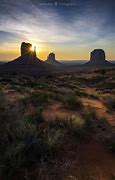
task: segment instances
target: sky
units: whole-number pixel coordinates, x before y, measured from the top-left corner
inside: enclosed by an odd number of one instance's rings
[[[90,53],[93,49],[100,48],[105,50],[107,60],[115,60],[115,0],[0,0],[0,60],[12,60],[20,56],[20,46],[22,41],[31,43],[37,47],[37,55],[41,60],[46,60],[49,53],[54,52],[57,60],[88,60]]]

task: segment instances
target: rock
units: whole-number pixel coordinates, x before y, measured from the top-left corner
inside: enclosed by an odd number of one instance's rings
[[[55,58],[55,54],[54,53],[50,53],[47,58],[48,61],[55,61],[56,59]]]
[[[21,44],[21,56],[22,56],[31,52],[32,44],[23,42]]]
[[[32,46],[32,44],[23,42],[21,44],[21,56],[20,56],[17,58],[2,65],[1,64],[0,71],[2,73],[12,73],[28,75],[34,75],[36,76],[44,74],[46,75],[52,73],[55,68],[51,65],[50,65],[36,57],[36,48],[35,46],[33,51],[31,50]]]
[[[55,59],[55,54],[54,53],[50,53],[48,56],[46,61],[45,62],[52,65],[56,67],[60,67],[58,68],[63,67],[64,67],[64,64],[63,64],[59,62]]]
[[[29,55],[32,54],[30,55],[36,57],[36,46],[34,46],[34,50],[32,52],[32,44],[23,42],[21,44],[21,56],[25,55]]]
[[[105,61],[105,53],[103,49],[95,49],[91,52],[90,57],[90,61],[94,61],[98,63]]]
[[[106,56],[104,50],[102,49],[94,49],[90,54],[90,61],[86,62],[88,63],[83,64],[83,66],[88,67],[94,67],[92,68],[97,67],[102,67],[100,68],[104,67],[102,68],[107,67],[109,67],[113,65],[113,64],[106,60]]]

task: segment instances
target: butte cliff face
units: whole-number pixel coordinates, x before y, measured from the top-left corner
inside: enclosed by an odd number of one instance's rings
[[[32,49],[32,44],[23,42],[22,41],[20,50],[21,52],[21,56],[20,56],[12,61],[9,62],[1,66],[3,67],[0,68],[0,72],[11,73],[23,74],[32,75],[37,75],[51,73],[55,68],[53,66],[46,63],[37,58],[36,53],[36,48],[35,46],[33,52]]]
[[[32,48],[32,44],[23,42],[21,43],[20,52],[21,56],[20,56],[14,60],[9,63],[11,63],[15,64],[30,65],[34,65],[39,64],[40,60],[40,59],[37,58],[36,54],[36,50],[35,46],[33,51]]]
[[[54,62],[52,61],[56,61],[55,56],[55,54],[54,53],[50,53],[47,58],[47,61]]]
[[[34,49],[32,52],[32,44],[23,42],[21,44],[21,56],[27,55],[31,55],[35,57],[36,57],[36,48],[34,45]]]
[[[98,63],[104,63],[106,59],[104,50],[102,49],[96,49],[92,51],[90,55],[90,61]]]
[[[21,44],[21,56],[25,55],[26,54],[30,53],[32,46],[32,44],[23,42]]]
[[[54,66],[58,68],[58,67],[61,68],[59,67],[64,67],[64,64],[61,63],[56,60],[55,55],[54,53],[50,53],[48,56],[46,61],[45,62]]]
[[[104,50],[102,49],[94,49],[90,54],[90,61],[89,61],[83,65],[87,66],[91,67],[89,66],[96,67],[100,66],[103,67],[108,66],[112,66],[112,64],[106,60],[106,56]]]

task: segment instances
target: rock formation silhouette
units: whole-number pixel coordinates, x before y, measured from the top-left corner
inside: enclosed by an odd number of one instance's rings
[[[34,50],[32,50],[32,44],[23,42],[22,41],[20,50],[21,52],[21,56],[14,60],[13,63],[20,64],[27,64],[25,65],[30,64],[38,64],[41,60],[37,58],[36,53],[36,48],[34,45]]]
[[[37,75],[50,73],[56,68],[51,65],[47,64],[46,62],[42,61],[38,58],[37,59],[36,52],[36,47],[34,47],[34,51],[31,50],[32,46],[32,44],[23,42],[21,44],[21,49],[20,47],[21,52],[21,56],[20,56],[14,60],[4,64],[5,65],[1,65],[0,70],[0,72],[13,73],[13,72],[18,74],[22,73],[21,74],[33,75]]]
[[[106,56],[104,50],[102,49],[94,49],[90,54],[90,61],[89,61],[83,65],[87,66],[91,67],[89,66],[95,67],[102,66],[103,67],[108,66],[112,66],[112,63],[111,63],[106,60]]]
[[[29,54],[27,55],[32,55],[36,57],[36,46],[34,46],[34,50],[32,52],[32,44],[23,42],[21,44],[21,56],[25,55]]]
[[[102,68],[115,67],[115,65],[107,61],[105,53],[103,49],[95,49],[91,52],[90,56],[90,60],[86,63],[81,65],[66,65],[62,63],[57,61],[54,53],[50,53],[48,56],[46,61],[45,62],[40,60],[41,59],[37,58],[36,52],[36,48],[35,46],[33,51],[32,48],[32,44],[23,42],[22,41],[20,51],[21,49],[21,56],[7,63],[0,65],[0,73],[12,73],[28,75],[33,75],[35,76],[51,74],[57,70],[59,71],[64,69],[69,70],[83,69],[94,68]]]
[[[55,54],[54,53],[50,53],[47,58],[48,61],[56,61],[55,56]]]
[[[31,47],[32,49],[32,44],[23,42],[21,44],[21,56],[25,55],[26,54],[30,53]]]
[[[57,61],[55,57],[55,54],[54,53],[50,53],[48,56],[46,61],[45,62],[54,66],[58,68],[58,67],[61,68],[59,67],[64,67],[65,65],[64,64]]]
[[[92,51],[90,55],[90,61],[97,62],[97,63],[101,63],[105,61],[105,53],[103,49],[96,49]]]

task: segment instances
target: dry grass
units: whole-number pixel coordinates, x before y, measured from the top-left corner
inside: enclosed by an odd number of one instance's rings
[[[94,139],[98,140],[104,144],[106,148],[115,153],[115,148],[114,135],[112,129],[109,124],[106,117],[96,116],[95,107],[86,107],[82,102],[82,98],[86,97],[90,99],[96,99],[103,102],[103,103],[108,109],[110,113],[114,110],[114,95],[113,97],[114,89],[113,85],[114,79],[114,71],[110,69],[107,73],[106,70],[98,70],[98,71],[71,73],[67,73],[58,75],[38,78],[30,77],[6,76],[0,77],[0,140],[1,144],[0,165],[2,172],[2,177],[8,179],[25,179],[49,179],[47,180],[56,179],[63,179],[64,176],[71,178],[76,179],[76,175],[75,177],[69,174],[68,168],[73,167],[72,161],[74,161],[79,155],[79,146],[83,143],[87,143]],[[54,120],[45,121],[42,115],[42,111],[46,108],[50,100],[56,100],[62,103],[67,112],[69,110],[76,113],[68,118],[58,118]],[[81,179],[95,179],[96,177],[91,175],[89,172]],[[15,95],[15,99],[11,99],[11,90]],[[110,177],[114,179],[114,174]],[[109,86],[107,86],[109,81]],[[19,174],[19,177],[16,175]]]

